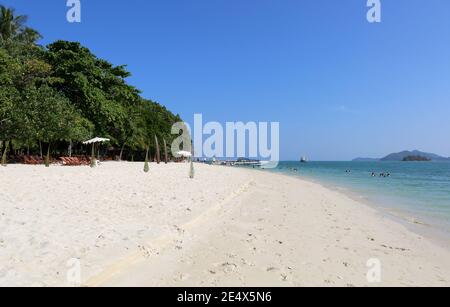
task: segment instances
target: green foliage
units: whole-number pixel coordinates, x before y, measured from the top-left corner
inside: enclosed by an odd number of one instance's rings
[[[12,139],[20,130],[21,126],[21,109],[19,105],[21,98],[20,91],[16,83],[21,74],[20,69],[20,62],[9,56],[7,52],[1,49],[0,50],[0,140]]]
[[[33,87],[28,88],[24,91],[27,98],[27,104],[23,106],[25,112],[25,116],[30,119],[27,123],[27,127],[24,127],[28,133],[27,137],[33,139],[41,140],[45,142],[62,141],[83,141],[91,135],[92,124],[81,116],[66,97],[46,85],[39,88]]]
[[[133,152],[146,150],[153,136],[169,141],[175,139],[170,130],[173,124],[181,120],[179,116],[173,114],[164,107],[153,101],[143,99],[138,89],[126,83],[126,78],[131,75],[124,66],[115,66],[104,60],[98,58],[78,42],[57,41],[44,48],[35,43],[41,38],[38,32],[26,26],[26,16],[16,16],[13,10],[0,6],[0,141],[13,140],[15,149],[28,148],[36,148],[40,142],[51,143],[55,152],[63,151],[68,143],[81,145],[81,141],[96,136],[109,138],[112,149],[121,149],[131,153],[127,156],[133,156]],[[148,150],[155,152],[159,151],[157,143]]]
[[[0,42],[5,43],[14,40],[18,41],[22,43],[30,44],[34,43],[41,38],[40,34],[36,31],[30,28],[25,26],[25,25],[29,17],[22,15],[16,15],[14,10],[6,7],[0,4]]]

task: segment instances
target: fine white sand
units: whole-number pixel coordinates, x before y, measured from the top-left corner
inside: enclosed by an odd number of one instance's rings
[[[13,165],[0,169],[0,286],[66,286],[79,285],[73,280],[74,264],[79,259],[82,286],[352,286],[450,286],[450,251],[409,230],[405,226],[385,217],[377,211],[344,195],[307,181],[260,171],[195,164],[196,176],[192,181],[188,177],[188,164],[151,165],[150,173],[143,173],[143,163],[121,163],[111,162],[94,169],[87,167],[53,167]],[[366,277],[368,259],[379,259],[381,283],[369,283]]]

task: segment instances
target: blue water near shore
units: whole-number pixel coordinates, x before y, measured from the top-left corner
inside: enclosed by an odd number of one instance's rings
[[[307,163],[293,162],[280,162],[279,166],[271,171],[297,176],[317,181],[327,186],[342,190],[361,198],[372,204],[412,219],[438,227],[448,233],[450,238],[450,162],[311,162]],[[380,177],[379,173],[389,173],[391,177]],[[376,173],[377,177],[371,177],[372,173]]]

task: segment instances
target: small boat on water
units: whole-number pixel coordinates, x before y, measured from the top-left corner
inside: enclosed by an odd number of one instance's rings
[[[306,157],[301,157],[300,162],[303,163],[307,163],[308,162],[308,158]]]

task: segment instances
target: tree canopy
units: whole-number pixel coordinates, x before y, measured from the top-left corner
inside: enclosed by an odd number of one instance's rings
[[[182,119],[158,103],[143,98],[139,90],[127,83],[126,78],[131,75],[124,66],[115,66],[103,59],[98,58],[87,48],[77,42],[57,41],[45,47],[36,44],[41,37],[38,32],[26,26],[27,17],[15,15],[15,11],[0,5],[0,144],[10,143],[16,151],[25,150],[37,151],[42,143],[49,144],[60,153],[64,153],[68,145],[78,144],[81,149],[81,141],[94,136],[101,136],[111,139],[110,150],[123,152],[144,151],[148,147],[154,150],[155,146],[154,142],[155,136],[160,140],[169,142],[174,138],[171,134],[171,126]]]

